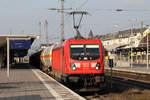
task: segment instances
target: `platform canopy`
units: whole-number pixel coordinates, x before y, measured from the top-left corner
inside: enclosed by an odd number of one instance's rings
[[[0,35],[0,48],[5,48],[7,44],[7,38],[12,39],[30,39],[32,44],[34,40],[35,39],[39,37],[40,36],[27,35]]]

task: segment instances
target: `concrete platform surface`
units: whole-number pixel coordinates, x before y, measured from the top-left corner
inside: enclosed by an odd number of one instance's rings
[[[6,69],[0,69],[0,100],[86,100],[66,87],[62,85],[44,73],[37,69],[27,69],[30,67],[27,63],[26,65],[20,64],[21,65],[16,65],[20,68],[16,68],[10,69],[10,77],[8,78],[6,74]],[[22,67],[23,66],[25,67]]]
[[[146,64],[133,64],[132,69],[131,66],[122,67],[116,66],[112,68],[113,70],[124,71],[137,73],[146,74],[150,74],[150,65],[148,68]],[[107,66],[105,66],[105,69],[111,69]]]

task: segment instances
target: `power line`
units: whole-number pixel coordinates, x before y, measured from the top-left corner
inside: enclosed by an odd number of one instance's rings
[[[58,35],[57,37],[56,34],[59,30],[60,32],[61,26],[60,24],[52,33],[51,31],[52,34],[50,35],[54,34],[52,35],[55,35],[55,36],[51,38],[52,39],[60,38],[59,37]],[[68,22],[70,16],[68,14],[64,21],[67,22]]]
[[[80,9],[88,3],[88,0],[85,0],[78,8]]]
[[[56,34],[56,32],[58,32],[61,27],[61,25],[60,25],[52,32],[50,33]],[[68,22],[70,16],[68,15],[65,19],[64,21],[66,22],[64,23]]]
[[[98,8],[91,9],[93,8],[89,9],[84,8],[86,9],[81,9],[77,8],[75,9],[71,9],[74,10],[78,10],[76,9],[80,10],[93,11],[107,11],[114,12],[112,11],[123,12],[124,11],[129,12],[133,11],[134,12],[150,12],[150,9],[119,9],[121,8],[113,9],[96,9]],[[88,1],[89,0],[87,0],[87,1]]]

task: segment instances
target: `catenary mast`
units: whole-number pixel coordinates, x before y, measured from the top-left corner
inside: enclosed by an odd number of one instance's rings
[[[61,45],[63,43],[64,39],[64,0],[61,0]]]

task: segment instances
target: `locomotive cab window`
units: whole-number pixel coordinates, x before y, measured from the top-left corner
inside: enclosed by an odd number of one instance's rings
[[[84,57],[84,45],[71,45],[70,48],[70,57],[75,60],[79,60],[81,58],[79,58],[82,54]]]
[[[94,44],[90,44],[90,45],[85,44],[83,45],[70,45],[70,57],[75,60],[95,60],[99,58],[100,58],[100,52],[99,45]]]

